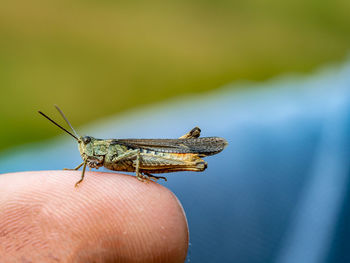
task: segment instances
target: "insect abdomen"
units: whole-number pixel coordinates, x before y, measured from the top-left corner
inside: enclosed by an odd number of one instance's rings
[[[207,168],[207,164],[205,161],[198,157],[198,154],[189,154],[167,153],[157,152],[154,154],[141,154],[140,166],[140,170],[151,173],[161,173],[181,171],[202,171]]]

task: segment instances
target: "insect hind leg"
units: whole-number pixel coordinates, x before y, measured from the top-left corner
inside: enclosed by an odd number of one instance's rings
[[[181,139],[196,138],[200,137],[201,129],[198,127],[194,127],[193,129],[184,135],[178,138]]]
[[[166,181],[167,181],[167,178],[163,176],[155,176],[147,172],[141,172],[146,176],[150,178],[148,179],[155,179],[155,181],[160,180],[158,179],[162,179]]]

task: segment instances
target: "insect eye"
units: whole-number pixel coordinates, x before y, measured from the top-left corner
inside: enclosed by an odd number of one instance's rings
[[[84,136],[82,139],[85,145],[86,144],[87,144],[91,142],[91,137],[87,136]]]

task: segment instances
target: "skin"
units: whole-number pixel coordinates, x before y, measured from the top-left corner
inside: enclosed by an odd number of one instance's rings
[[[184,262],[187,253],[188,243],[188,230],[186,218],[181,205],[173,193],[166,188],[154,182],[142,183],[132,176],[113,173],[87,172],[84,182],[76,189],[74,185],[81,175],[80,171],[39,171],[7,174],[0,175],[0,262],[132,262]]]

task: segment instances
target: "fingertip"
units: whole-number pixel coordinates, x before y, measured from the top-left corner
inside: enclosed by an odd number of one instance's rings
[[[122,257],[127,262],[133,262],[142,260],[142,262],[183,262],[186,256],[188,244],[188,231],[186,218],[181,205],[175,195],[168,189],[154,182],[142,183],[132,176],[109,173],[86,172],[85,180],[75,189],[73,184],[80,178],[80,172],[74,171],[43,171],[41,172],[33,172],[10,174],[0,178],[7,185],[11,184],[11,187],[5,187],[7,192],[12,191],[12,203],[18,203],[15,211],[6,211],[13,214],[26,207],[39,203],[41,208],[33,220],[33,216],[30,212],[22,214],[22,224],[30,224],[34,226],[30,239],[34,240],[41,239],[49,240],[46,246],[46,255],[53,255],[58,258],[69,257],[72,261],[83,262],[97,257],[106,261]],[[33,244],[29,243],[22,250],[32,251]],[[51,236],[55,236],[54,241]]]

